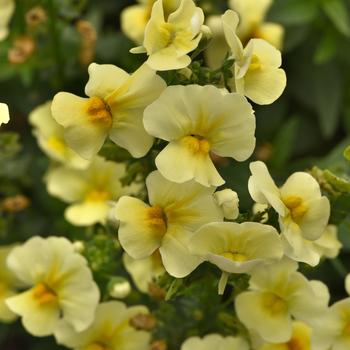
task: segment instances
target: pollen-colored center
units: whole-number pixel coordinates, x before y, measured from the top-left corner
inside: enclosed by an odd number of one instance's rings
[[[210,149],[210,144],[206,139],[195,136],[185,136],[185,137],[181,139],[181,143],[187,148],[194,154],[199,154],[206,155],[209,153]]]
[[[251,71],[255,71],[261,68],[262,66],[261,62],[260,61],[260,60],[257,55],[253,55],[251,59],[251,60],[248,70]]]
[[[90,121],[94,123],[98,123],[103,125],[107,127],[111,127],[112,123],[112,118],[111,113],[109,107],[100,97],[95,96],[90,98],[89,99],[86,106],[86,111],[88,115]]]
[[[247,256],[244,254],[239,253],[235,252],[226,252],[222,254],[221,255],[230,260],[237,262],[243,262],[247,260]]]
[[[51,149],[60,154],[64,154],[66,152],[67,148],[63,140],[55,136],[51,136],[48,140],[48,145]]]
[[[90,344],[83,350],[111,350],[113,349],[108,346],[104,344],[99,342],[95,342],[95,343]]]
[[[148,209],[147,213],[147,217],[146,219],[147,223],[152,229],[156,231],[160,234],[162,235],[166,233],[167,229],[167,221],[166,216],[163,209],[159,206],[157,205]]]
[[[262,300],[263,300],[263,305],[267,312],[270,312],[272,315],[284,313],[285,312],[287,307],[285,301],[273,293],[272,293],[266,292],[268,293],[264,293]]]
[[[308,209],[308,208],[305,204],[302,198],[298,196],[296,196],[292,195],[284,198],[282,198],[283,202],[289,210],[293,221],[297,222],[301,220],[306,213]]]
[[[41,305],[52,303],[57,301],[57,295],[49,288],[43,283],[38,283],[32,290],[33,296],[36,301]]]
[[[102,190],[93,190],[89,192],[88,193],[85,197],[85,201],[90,202],[104,202],[110,199],[111,197],[109,192]]]

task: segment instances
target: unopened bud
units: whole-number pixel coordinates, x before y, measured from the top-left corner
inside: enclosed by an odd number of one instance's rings
[[[163,340],[156,340],[158,341],[154,341],[151,345],[150,350],[167,350],[167,343]]]
[[[147,314],[139,313],[130,319],[130,325],[137,330],[141,330],[150,331],[154,329],[156,325],[156,319],[153,315],[149,314]]]
[[[14,196],[5,198],[1,204],[1,208],[5,211],[10,213],[14,213],[19,212],[27,208],[30,204],[30,200],[26,197],[22,195],[18,195]]]
[[[39,26],[39,25],[43,23],[47,20],[47,16],[45,11],[41,6],[37,6],[35,7],[34,7],[27,12],[25,18],[26,18],[26,22],[29,28],[35,28]]]
[[[8,61],[13,64],[21,64],[25,62],[30,58],[33,53],[35,49],[35,43],[33,39],[31,37],[27,36],[23,36],[15,39],[14,43],[13,41],[13,46],[9,49],[8,54]]]
[[[150,296],[152,298],[156,300],[161,301],[165,299],[166,294],[166,290],[160,287],[160,286],[153,282],[150,282],[148,286],[148,293]]]
[[[82,253],[85,249],[85,245],[83,241],[76,241],[72,243],[74,244],[73,245],[75,252],[80,253]]]
[[[239,200],[238,196],[236,192],[230,189],[225,189],[221,191],[219,191],[214,193],[214,197],[218,205],[219,205],[223,212],[225,218],[231,220],[233,220],[237,218],[239,214]]]
[[[120,277],[116,277],[118,278],[115,278],[111,281],[110,286],[109,293],[111,297],[118,299],[123,299],[127,297],[130,293],[132,289],[130,284],[128,280],[124,278]]]

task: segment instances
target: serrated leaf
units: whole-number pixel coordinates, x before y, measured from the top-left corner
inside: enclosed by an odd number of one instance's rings
[[[325,0],[323,3],[323,8],[325,12],[339,32],[346,36],[350,37],[350,22],[349,9],[343,0]]]

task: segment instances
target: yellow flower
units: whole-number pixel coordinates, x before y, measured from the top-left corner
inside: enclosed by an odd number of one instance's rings
[[[319,184],[310,174],[302,172],[296,172],[289,177],[282,187],[278,188],[271,177],[266,166],[263,162],[258,161],[250,164],[250,168],[252,174],[249,180],[248,186],[251,197],[258,203],[271,205],[279,215],[279,221],[282,233],[282,240],[286,255],[295,260],[307,263],[313,266],[319,264],[320,254],[320,250],[316,250],[306,241],[315,241],[321,237],[327,226],[330,214],[330,206],[328,198],[322,195]]]
[[[222,214],[212,195],[215,189],[211,187],[204,187],[192,181],[182,184],[177,184],[169,181],[162,177],[158,171],[150,173],[146,181],[150,205],[147,204],[136,198],[125,196],[119,199],[116,208],[116,218],[120,220],[119,239],[122,246],[133,259],[143,259],[150,256],[158,249],[161,255],[163,265],[168,273],[175,277],[181,278],[187,275],[195,269],[201,261],[198,257],[192,256],[188,249],[188,243],[195,230],[207,223],[214,221],[222,221]]]
[[[219,285],[219,294],[223,294],[227,282],[228,274],[233,273],[249,273],[257,266],[276,259],[281,259],[283,255],[283,250],[279,234],[272,226],[251,222],[239,223],[220,222],[222,223],[210,223],[201,227],[192,237],[189,244],[189,248],[191,253],[200,257],[205,261],[209,261],[219,267],[223,272]]]
[[[192,179],[207,187],[211,185],[217,186],[222,185],[224,181],[216,169],[210,157],[211,153],[224,157],[231,157],[239,161],[245,161],[252,153],[255,146],[255,119],[252,107],[242,95],[226,93],[213,86],[206,86],[191,85],[187,86],[169,86],[156,101],[145,109],[144,122],[145,128],[149,134],[169,142],[156,158],[156,164],[158,169],[164,177],[174,182],[181,183]]]
[[[230,49],[231,55],[235,62],[233,68],[234,77],[228,82],[231,89],[246,96],[256,103],[261,105],[270,104],[277,100],[283,92],[286,86],[286,75],[283,69],[280,68],[282,61],[280,51],[263,39],[251,39],[244,48],[236,33],[237,26],[239,21],[238,16],[234,11],[228,10],[222,17],[225,36]]]
[[[317,250],[318,250],[321,256],[332,259],[337,257],[342,246],[342,243],[338,240],[337,235],[337,227],[334,225],[328,225],[323,233],[320,238],[315,241],[312,242],[315,246]]]
[[[150,336],[147,332],[135,330],[130,324],[130,320],[135,316],[142,313],[147,315],[148,309],[142,306],[135,306],[128,308],[124,303],[115,301],[101,303],[97,308],[95,319],[89,328],[81,332],[76,332],[73,328],[66,324],[60,324],[55,333],[55,336],[58,343],[75,350],[145,350],[149,349],[149,344]]]
[[[280,343],[266,343],[259,348],[259,350],[312,350],[311,344],[312,328],[306,324],[298,321],[294,321],[292,325],[293,330],[291,339],[286,342]]]
[[[265,266],[259,266],[251,273],[251,277],[249,285],[249,290],[240,294],[236,297],[235,304],[238,317],[248,329],[257,333],[262,338],[268,342],[276,343],[289,341],[292,336],[292,322],[293,318],[306,322],[310,322],[318,319],[326,310],[329,299],[329,294],[326,286],[318,281],[308,281],[301,273],[297,272],[297,264],[290,260],[285,259],[278,263]]]
[[[334,303],[319,321],[315,330],[314,340],[317,345],[317,350],[348,350],[350,347],[350,298],[347,298]]]
[[[23,325],[28,332],[36,336],[45,336],[53,333],[61,320],[67,323],[78,331],[84,330],[92,323],[99,298],[99,290],[94,282],[86,260],[79,254],[74,252],[74,247],[66,238],[50,237],[46,239],[39,237],[33,237],[21,246],[14,248],[8,257],[7,262],[9,268],[26,287],[26,291],[6,299],[7,306],[15,313],[21,316]]]
[[[222,350],[249,350],[248,344],[243,338],[239,337],[234,337],[230,336],[226,337],[216,334],[210,334],[203,338],[195,337],[188,338],[181,346],[181,350],[215,350],[213,349]]]
[[[83,158],[90,159],[100,150],[107,136],[119,146],[129,151],[134,158],[142,157],[148,152],[153,143],[153,139],[144,129],[142,120],[145,107],[155,100],[166,87],[165,82],[153,71],[145,65],[141,66],[136,72],[130,75],[118,67],[111,65],[100,65],[93,63],[88,68],[90,77],[85,89],[85,93],[90,98],[83,98],[64,92],[57,93],[52,103],[52,114],[54,118],[64,129],[64,136],[67,144]]]
[[[51,101],[49,101],[35,108],[29,115],[29,120],[35,130],[33,132],[36,137],[41,150],[54,160],[64,164],[65,166],[75,168],[85,168],[88,166],[89,162],[79,156],[79,155],[69,148],[64,138],[64,128],[54,120],[51,113]]]
[[[152,7],[156,0],[138,0],[139,4],[130,6],[124,9],[121,14],[121,26],[123,31],[125,35],[138,44],[142,44],[144,38],[144,34],[146,26],[151,17]],[[163,0],[164,13],[166,18],[167,18],[169,14],[175,11],[178,7],[180,3],[180,0]]]
[[[48,192],[53,195],[70,204],[65,211],[65,218],[74,225],[81,226],[86,226],[98,223],[104,224],[107,220],[109,211],[112,207],[111,201],[117,200],[121,196],[129,193],[133,190],[137,190],[137,187],[122,187],[120,180],[125,174],[125,165],[106,160],[100,157],[96,156],[91,162],[88,168],[83,170],[60,167],[54,169],[49,172],[46,179]]]
[[[131,276],[133,281],[138,289],[144,293],[148,293],[149,284],[156,278],[162,275],[165,271],[161,258],[160,254],[157,249],[152,255],[143,259],[134,259],[126,253],[124,253],[123,258],[123,262],[126,269]]]
[[[0,41],[5,40],[9,33],[8,26],[12,16],[15,9],[15,2],[12,0],[0,0],[0,10],[1,8],[0,15]]]
[[[349,273],[346,277],[345,282],[345,288],[348,294],[350,295],[350,275]]]
[[[0,322],[10,322],[14,321],[17,317],[17,315],[11,311],[8,307],[5,302],[6,299],[16,294],[17,287],[20,287],[20,283],[6,265],[6,260],[9,254],[15,246],[1,246],[0,249]]]
[[[234,220],[238,217],[239,213],[239,200],[238,196],[236,192],[230,189],[223,189],[225,190],[218,191],[214,193],[214,197],[216,201],[223,211],[224,217],[229,220]]]
[[[281,49],[283,41],[284,29],[281,25],[265,21],[266,14],[272,4],[272,0],[230,0],[229,5],[231,9],[238,13],[240,19],[240,23],[237,29],[237,33],[242,42],[246,43],[253,38],[259,38],[267,41],[278,49]]]
[[[0,127],[3,123],[7,124],[8,123],[10,118],[8,106],[5,104],[4,103],[0,103]]]
[[[164,11],[162,0],[157,0],[153,6],[150,20],[147,25],[145,31],[143,46],[132,49],[131,53],[147,53],[148,57],[147,63],[152,69],[160,71],[185,68],[191,63],[191,59],[187,54],[197,48],[202,36],[201,30],[204,20],[204,15],[202,9],[196,6],[192,0],[182,0],[176,10],[166,17]]]

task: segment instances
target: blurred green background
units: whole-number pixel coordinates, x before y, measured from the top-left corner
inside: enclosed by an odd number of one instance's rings
[[[88,21],[97,32],[96,46],[91,47],[93,62],[114,64],[130,72],[136,69],[144,60],[143,56],[133,55],[128,52],[134,45],[120,30],[120,12],[127,6],[135,2],[130,0],[17,0],[9,37],[0,44],[0,101],[8,104],[11,112],[11,122],[0,129],[0,199],[19,194],[24,195],[30,200],[30,206],[19,212],[0,212],[0,244],[24,240],[33,235],[65,235],[76,238],[83,234],[83,230],[71,226],[63,220],[64,204],[48,195],[42,179],[50,163],[38,148],[27,120],[29,112],[35,107],[53,97],[56,92],[64,90],[83,96],[87,75],[87,62],[82,62],[81,54],[84,40],[88,40],[91,33],[78,31],[80,20]],[[257,148],[253,158],[265,160],[277,182],[282,183],[292,171],[310,169],[316,165],[323,169],[329,169],[333,175],[341,176],[345,185],[350,177],[350,164],[343,156],[343,151],[350,143],[350,3],[346,0],[275,0],[268,14],[268,19],[283,25],[286,31],[283,53],[283,66],[286,71],[288,80],[287,88],[282,97],[271,106],[254,106],[257,118]],[[37,339],[25,334],[18,322],[11,326],[0,325],[0,348],[7,350],[32,350],[59,349],[51,339]],[[347,186],[345,190],[336,188],[337,195],[331,198],[334,206],[331,220],[340,226],[340,236],[344,246],[340,261],[347,267],[350,261],[350,196]],[[240,164],[231,161],[222,165],[221,170],[229,186],[239,193],[241,201],[241,211],[249,210],[252,204],[247,194],[248,163]],[[326,261],[314,270],[306,269],[307,275],[327,281],[335,300],[345,295],[342,277],[344,267]],[[223,13],[227,6],[225,0],[202,0],[196,2],[211,14]],[[33,25],[28,18],[28,12],[39,5],[43,9],[46,17],[39,25]],[[16,57],[16,45],[22,45],[25,50],[24,57]]]

